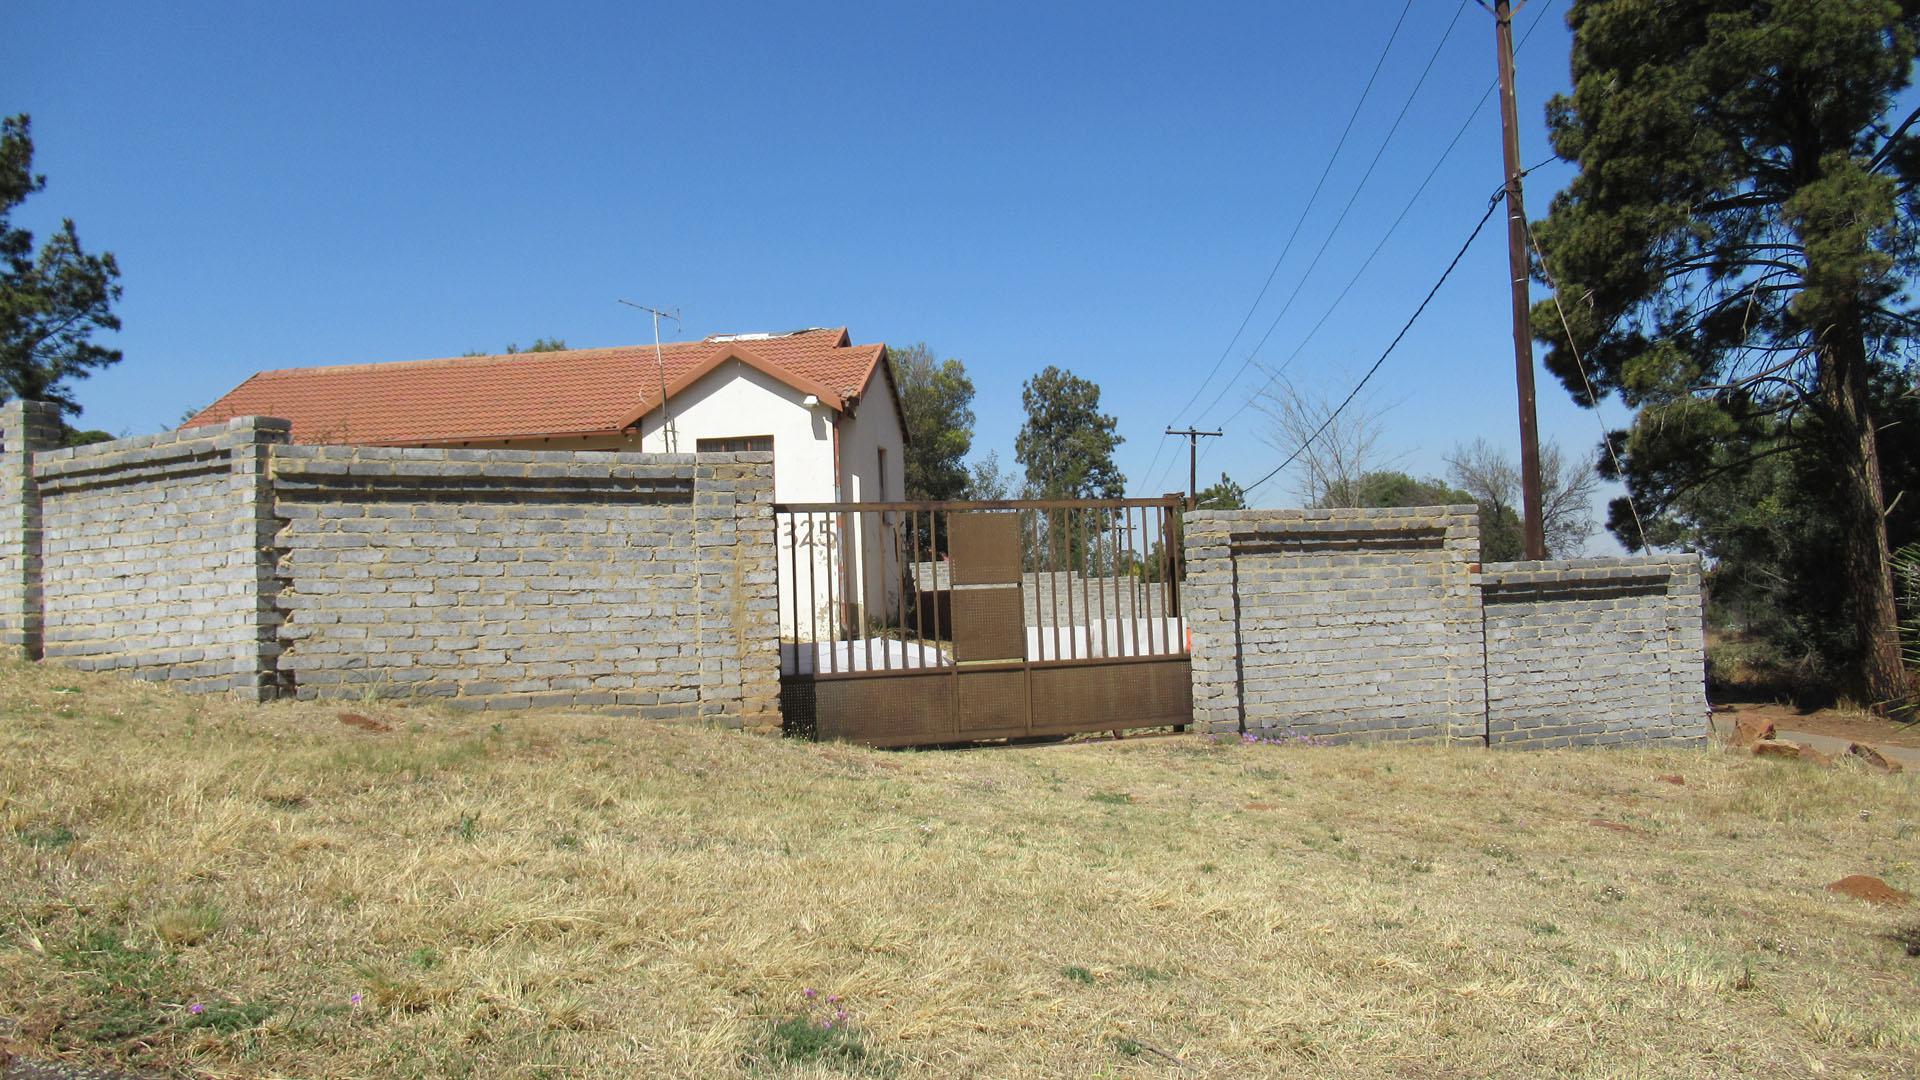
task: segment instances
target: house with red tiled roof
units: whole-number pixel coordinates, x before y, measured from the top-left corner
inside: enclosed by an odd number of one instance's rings
[[[765,449],[775,454],[775,500],[782,502],[871,502],[903,499],[906,429],[885,344],[854,345],[846,328],[813,328],[794,332],[716,335],[698,341],[499,355],[259,371],[184,423],[183,428],[219,423],[240,415],[272,416],[289,420],[295,443],[684,453]],[[872,609],[894,611],[899,603],[896,587],[868,599]],[[860,574],[878,589],[898,574]],[[782,572],[794,563],[792,551],[782,551]],[[799,626],[791,612],[783,612],[783,626]]]

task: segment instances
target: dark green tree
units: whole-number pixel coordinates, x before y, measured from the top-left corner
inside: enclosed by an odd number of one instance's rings
[[[1879,702],[1905,693],[1885,516],[1887,502],[1875,414],[1876,383],[1898,377],[1918,319],[1904,286],[1915,268],[1914,191],[1920,180],[1919,111],[1896,114],[1920,42],[1920,0],[1576,0],[1571,9],[1573,93],[1548,105],[1553,147],[1580,172],[1534,229],[1560,302],[1536,305],[1533,325],[1550,347],[1547,363],[1579,403],[1617,390],[1638,411],[1631,429],[1615,437],[1628,486],[1653,531],[1697,488],[1731,480],[1773,455],[1793,455],[1832,483],[1806,510],[1832,518],[1839,536],[1834,575],[1852,632],[1846,667],[1857,689]],[[1629,515],[1616,511],[1610,523],[1631,547],[1640,541]]]
[[[536,353],[566,351],[568,346],[564,339],[539,337],[535,339],[531,345],[523,348],[516,343],[509,343],[502,353],[490,353],[479,350],[473,350],[463,353],[462,357],[477,357],[495,355],[513,355],[525,353]]]
[[[45,189],[45,177],[32,173],[33,147],[29,117],[23,114],[0,120],[0,375],[5,381],[0,396],[55,402],[67,416],[82,412],[67,384],[120,361],[122,353],[93,342],[95,332],[118,330],[122,324],[111,308],[121,295],[118,265],[112,253],[88,254],[81,244],[73,221],[68,218],[35,254],[33,233],[12,223],[12,212],[29,196]]]
[[[1120,498],[1126,482],[1113,461],[1114,451],[1123,440],[1116,432],[1117,420],[1100,412],[1100,391],[1097,384],[1050,365],[1023,385],[1023,402],[1027,417],[1015,441],[1016,459],[1025,469],[1029,488],[1037,498]]]
[[[1223,472],[1218,482],[1199,492],[1196,502],[1199,509],[1214,510],[1234,510],[1246,508],[1245,489],[1233,481]]]
[[[924,342],[904,348],[888,350],[899,390],[909,439],[905,452],[905,477],[907,498],[914,500],[952,500],[966,497],[971,480],[965,459],[971,448],[974,414],[970,407],[975,391],[960,359],[939,360]]]

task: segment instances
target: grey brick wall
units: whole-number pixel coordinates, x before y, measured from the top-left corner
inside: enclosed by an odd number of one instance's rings
[[[1514,748],[1623,743],[1698,744],[1707,736],[1700,564],[1694,555],[1478,565],[1477,511],[1465,506],[1390,510],[1200,512],[1187,515],[1185,612],[1193,638],[1193,686],[1198,729],[1351,738],[1448,738]]]
[[[696,718],[777,729],[778,619],[774,564],[771,455],[762,453],[683,455],[277,446],[271,460],[276,507],[281,653],[277,667],[287,689],[304,698],[368,694],[439,698],[463,707],[590,706],[662,718]]]
[[[35,453],[31,468],[40,514],[41,655],[86,670],[119,670],[142,678],[174,680],[199,690],[233,690],[259,699],[271,692],[260,658],[272,639],[260,593],[259,462],[270,444],[285,440],[288,426],[282,421],[243,417],[222,426]]]
[[[1199,511],[1186,515],[1187,582],[1182,603],[1193,641],[1192,662],[1196,728],[1204,733],[1239,731],[1345,739],[1480,739],[1485,725],[1481,619],[1472,576],[1479,545],[1477,512],[1471,506],[1374,510]]]
[[[34,452],[52,449],[58,444],[60,419],[57,407],[46,403],[15,401],[0,406],[0,647],[16,658],[39,659],[42,646],[41,587],[41,525],[40,502],[32,468]]]
[[[1652,741],[1703,744],[1708,733],[1700,565],[1696,555],[1488,564],[1480,576],[1487,650],[1488,738],[1493,746],[1525,748]]]

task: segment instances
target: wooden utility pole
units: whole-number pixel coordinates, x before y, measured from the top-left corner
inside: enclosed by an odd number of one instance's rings
[[[1503,166],[1506,179],[1505,196],[1507,207],[1512,305],[1512,326],[1521,438],[1521,469],[1525,558],[1538,560],[1546,558],[1534,380],[1533,338],[1530,325],[1530,265],[1527,253],[1527,226],[1522,186],[1524,170],[1521,165],[1513,51],[1512,18],[1514,7],[1509,0],[1494,0],[1490,7],[1495,19],[1502,135]]]
[[[1197,505],[1197,440],[1201,437],[1221,437],[1222,431],[1202,431],[1191,429],[1176,430],[1168,428],[1166,434],[1186,437],[1189,443],[1190,468],[1189,473],[1189,486],[1186,499],[1188,509],[1194,509]]]

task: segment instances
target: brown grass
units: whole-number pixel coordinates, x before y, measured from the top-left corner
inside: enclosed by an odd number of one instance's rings
[[[1920,963],[1905,948],[1917,912],[1833,897],[1824,884],[1856,872],[1920,893],[1920,779],[1706,752],[1489,753],[1472,750],[1250,747],[1173,738],[1088,747],[891,754],[583,716],[454,717],[429,710],[360,707],[394,731],[361,731],[321,705],[252,707],[50,669],[0,668],[0,1005],[21,1053],[213,1076],[392,1077],[876,1076],[942,1077],[1914,1075],[1920,1056]],[[823,1038],[809,1024],[844,1006],[853,1026]]]

